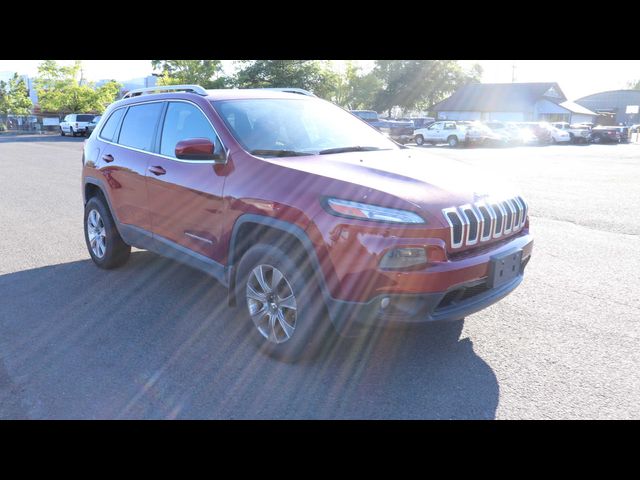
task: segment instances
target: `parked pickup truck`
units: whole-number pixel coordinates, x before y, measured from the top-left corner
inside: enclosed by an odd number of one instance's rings
[[[571,125],[566,122],[555,122],[550,124],[556,128],[568,132],[572,143],[588,143],[591,135],[591,131],[587,126],[579,125]]]
[[[414,135],[414,125],[412,121],[398,121],[380,118],[377,112],[366,110],[352,110],[351,113],[368,123],[372,126],[383,132],[388,134],[390,138],[402,144],[413,141]]]
[[[86,114],[70,114],[65,117],[64,121],[60,123],[60,132],[61,136],[65,136],[67,133],[75,137],[79,134],[84,135],[90,122],[91,122],[96,115]]]

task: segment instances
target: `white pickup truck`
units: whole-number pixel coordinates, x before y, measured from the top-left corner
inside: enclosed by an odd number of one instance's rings
[[[61,136],[65,136],[67,133],[75,137],[79,134],[83,136],[86,132],[88,126],[95,116],[96,115],[86,114],[68,114],[60,124],[60,132]]]
[[[566,122],[555,122],[550,124],[554,127],[569,133],[571,142],[574,143],[588,143],[591,135],[591,131],[588,127],[579,125],[571,125]]]

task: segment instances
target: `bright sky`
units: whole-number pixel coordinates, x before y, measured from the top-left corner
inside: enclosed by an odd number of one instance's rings
[[[478,62],[484,69],[482,81],[486,83],[501,83],[512,82],[512,66],[516,65],[515,76],[517,82],[557,82],[569,100],[574,100],[583,96],[607,90],[623,89],[628,81],[640,78],[640,60],[485,60],[473,61],[463,60],[462,65],[466,67]],[[150,60],[83,60],[85,78],[91,81],[111,78],[122,81],[150,75],[152,71]],[[13,71],[35,77],[40,60],[0,60],[0,72]],[[223,61],[225,71],[230,74],[233,70],[233,61]],[[371,68],[374,61],[360,61],[365,70]],[[342,69],[344,61],[335,61],[336,68]],[[62,64],[70,64],[72,61],[57,61]]]

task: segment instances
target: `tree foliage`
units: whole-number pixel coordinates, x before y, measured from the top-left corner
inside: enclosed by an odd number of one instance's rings
[[[257,61],[240,61],[241,69],[236,73],[233,84],[240,88],[249,88],[288,87],[301,88],[310,91],[319,97],[332,100],[339,83],[339,75],[329,67],[328,62],[313,60],[259,60]]]
[[[638,80],[632,80],[628,82],[627,83],[627,88],[633,90],[640,90],[640,79],[636,79]]]
[[[29,114],[33,103],[29,97],[28,89],[24,81],[16,72],[13,77],[9,79],[9,83],[3,82],[5,81],[0,82],[0,113],[4,114],[11,113],[17,115],[25,115]]]
[[[82,67],[81,62],[77,61],[72,66],[62,66],[51,60],[47,60],[38,66],[38,76],[35,83],[38,96],[38,103],[43,111],[66,113],[83,112],[93,112],[102,113],[108,105],[116,99],[121,85],[113,80],[95,89],[93,83],[87,82],[80,85],[78,76]]]
[[[159,81],[159,85],[193,84],[202,86],[205,88],[224,88],[227,84],[228,79],[222,75],[222,65],[220,60],[151,60],[153,70],[158,72],[160,76]]]
[[[373,105],[376,110],[381,111],[389,110],[395,106],[399,106],[402,110],[425,109],[442,100],[467,83],[478,82],[482,72],[481,66],[475,64],[470,70],[466,71],[455,61],[449,60],[378,60],[374,69],[374,73],[383,83],[382,89],[378,91]]]
[[[361,69],[352,62],[347,62],[344,75],[339,76],[334,97],[332,99],[335,103],[349,109],[369,109],[373,106],[377,93],[382,87],[382,81],[371,72],[365,74],[361,74]]]

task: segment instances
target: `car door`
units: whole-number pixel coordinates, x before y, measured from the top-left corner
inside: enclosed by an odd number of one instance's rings
[[[131,105],[120,113],[116,110],[113,115],[123,114],[120,127],[113,135],[110,142],[107,137],[111,127],[111,117],[101,130],[99,138],[104,141],[98,158],[109,189],[109,197],[118,220],[122,223],[135,226],[151,233],[151,219],[149,209],[146,181],[147,168],[152,156],[152,152],[163,106],[163,102],[149,102]]]
[[[62,130],[66,133],[70,133],[70,123],[73,117],[74,116],[70,114],[64,117],[64,119],[60,126]]]
[[[456,131],[457,129],[456,123],[452,122],[445,122],[444,127],[441,132],[440,140],[444,142],[447,142],[450,135],[455,135],[459,132]]]
[[[436,122],[428,127],[426,131],[426,133],[425,140],[430,141],[439,141],[443,125],[442,122]]]
[[[168,101],[158,143],[159,156],[155,156],[147,173],[147,180],[153,232],[160,240],[165,239],[211,258],[218,243],[223,211],[222,195],[225,178],[212,160],[182,160],[175,157],[176,144],[180,141],[192,138],[206,138],[212,141],[219,152],[223,147],[210,121],[199,107],[189,101]]]

